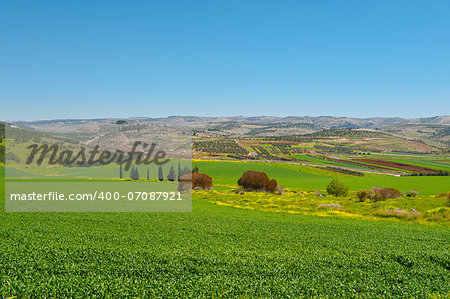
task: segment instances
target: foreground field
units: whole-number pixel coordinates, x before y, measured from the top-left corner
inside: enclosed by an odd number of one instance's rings
[[[66,296],[83,297],[127,296],[190,297],[245,297],[354,296],[369,297],[392,296],[407,297],[448,296],[450,291],[450,230],[446,227],[376,221],[368,221],[252,211],[214,205],[199,197],[194,200],[193,213],[0,213],[0,241],[3,248],[0,252],[0,294],[4,297],[62,297]]]

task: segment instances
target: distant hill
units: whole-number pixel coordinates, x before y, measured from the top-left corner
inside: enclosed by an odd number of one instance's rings
[[[425,141],[428,145],[441,148],[445,148],[450,149],[450,125],[435,124],[409,123],[411,124],[394,125],[382,128],[381,130],[388,133],[406,137],[408,138],[417,139]],[[440,122],[441,120],[436,121]]]
[[[325,116],[312,117],[306,116],[290,116],[286,117],[264,116],[205,117],[193,116],[173,116],[160,118],[137,117],[124,119],[114,118],[92,119],[68,119],[25,121],[17,121],[13,123],[39,132],[46,132],[70,138],[84,142],[95,139],[98,134],[106,136],[117,131],[120,126],[138,126],[167,125],[184,128],[191,128],[195,136],[238,137],[263,137],[301,135],[310,134],[327,130],[352,129],[362,129],[382,131],[400,137],[405,137],[409,140],[415,140],[420,141],[430,146],[439,148],[445,151],[450,147],[450,115],[410,119],[394,117],[382,117],[360,118]]]
[[[313,117],[305,116],[291,116],[285,117],[263,116],[206,117],[190,116],[173,116],[161,118],[153,118],[141,117],[122,119],[115,118],[97,119],[59,119],[55,120],[23,121],[16,121],[14,123],[26,126],[35,127],[45,127],[51,125],[52,127],[77,126],[84,126],[88,124],[96,124],[116,122],[121,120],[141,122],[149,122],[175,124],[197,126],[214,123],[239,123],[260,124],[289,123],[296,124],[300,123],[313,125],[318,129],[343,128],[370,128],[377,129],[393,125],[416,124],[421,124],[450,125],[450,116],[439,116],[424,118],[407,119],[395,117],[393,118],[383,117],[359,118],[324,116]]]

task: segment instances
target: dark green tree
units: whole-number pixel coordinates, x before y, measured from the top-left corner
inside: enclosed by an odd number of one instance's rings
[[[162,166],[159,166],[158,173],[158,177],[159,181],[163,181],[164,179],[163,171]]]
[[[130,178],[134,180],[139,180],[140,176],[139,175],[138,169],[135,167],[133,165],[130,171]]]
[[[185,166],[182,172],[183,176],[184,174],[188,174],[192,173],[190,168],[187,166]]]
[[[175,182],[176,176],[175,170],[173,166],[171,166],[171,168],[169,170],[167,177],[168,180],[173,182],[174,180]]]
[[[349,191],[349,187],[347,186],[343,183],[336,179],[334,179],[327,185],[326,189],[328,193],[328,194],[336,196],[336,197],[347,196],[347,195]]]

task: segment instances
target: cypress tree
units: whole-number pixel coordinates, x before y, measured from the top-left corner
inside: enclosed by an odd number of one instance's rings
[[[187,174],[191,173],[191,169],[187,166],[185,166],[183,170],[183,175],[186,174]]]
[[[168,173],[167,178],[168,180],[173,182],[175,180],[176,176],[175,171],[173,166],[172,165]]]
[[[140,177],[137,167],[135,167],[135,172],[136,180],[139,180],[140,178]]]
[[[163,173],[162,166],[159,166],[158,173],[158,177],[159,181],[163,181],[164,179]]]
[[[132,166],[130,172],[130,178],[134,180],[139,180],[140,176],[139,175],[138,169],[136,167]]]
[[[130,178],[134,180],[135,179],[135,175],[134,166],[131,166],[130,173]]]

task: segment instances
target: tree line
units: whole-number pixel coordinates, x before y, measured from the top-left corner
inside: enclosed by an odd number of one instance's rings
[[[198,172],[198,168],[196,165],[192,170],[187,166],[181,167],[181,163],[178,163],[178,170],[176,171],[174,166],[172,165],[165,176],[162,166],[158,166],[158,172],[157,177],[159,181],[163,181],[166,179],[172,182],[180,180],[183,175],[195,172]],[[137,167],[133,165],[130,169],[130,179],[137,180],[141,179],[141,176]],[[119,178],[123,180],[123,171],[122,164],[119,164]],[[150,171],[147,167],[146,172],[146,179],[150,181]]]

